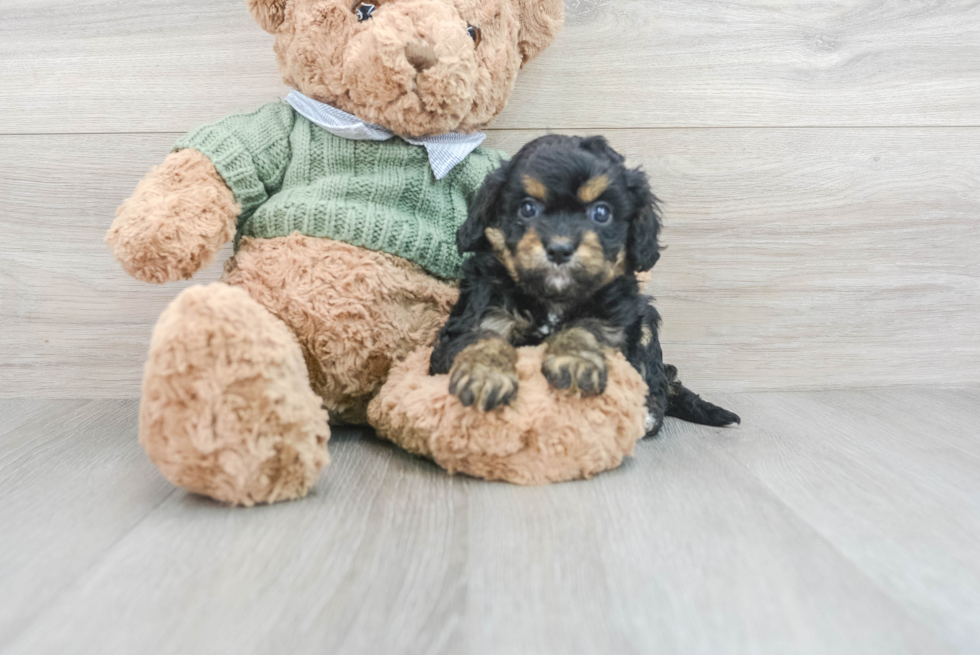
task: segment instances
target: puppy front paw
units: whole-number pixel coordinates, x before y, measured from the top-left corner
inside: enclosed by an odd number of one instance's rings
[[[599,351],[583,351],[573,354],[547,357],[543,364],[542,371],[545,377],[553,387],[564,390],[580,391],[584,395],[600,395],[606,390],[608,375],[606,362],[603,354]]]
[[[458,354],[450,372],[449,390],[466,407],[475,405],[484,411],[491,411],[501,406],[510,404],[516,397],[518,390],[518,378],[515,370],[517,355],[513,347],[499,339],[486,339],[468,347]]]
[[[549,342],[548,353],[542,365],[542,373],[553,387],[564,390],[578,391],[587,396],[602,394],[606,388],[608,380],[608,371],[606,359],[595,337],[589,332],[581,328],[574,328],[561,333]]]

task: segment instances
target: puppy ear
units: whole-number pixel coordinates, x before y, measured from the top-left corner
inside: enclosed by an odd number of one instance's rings
[[[616,166],[621,166],[625,163],[625,158],[611,147],[606,139],[601,136],[590,136],[582,139],[578,146],[598,157],[606,159]]]
[[[636,272],[643,272],[653,268],[660,256],[658,237],[661,225],[659,200],[651,191],[646,174],[640,169],[628,170],[626,177],[628,190],[633,199],[635,210],[630,222],[627,252],[631,267]]]
[[[557,33],[562,27],[564,15],[564,0],[513,0],[517,10],[520,24],[518,48],[522,57],[522,67],[535,57],[552,43]]]
[[[276,33],[282,25],[284,18],[288,0],[247,0],[248,9],[253,18],[260,26],[264,30],[270,33]]]
[[[506,162],[488,176],[470,203],[467,219],[457,232],[457,246],[460,254],[477,251],[485,248],[489,245],[486,240],[485,231],[492,223],[498,211],[501,194],[508,178],[512,162]]]

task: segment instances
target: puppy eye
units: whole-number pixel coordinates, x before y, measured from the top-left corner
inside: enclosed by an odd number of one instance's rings
[[[599,224],[606,224],[612,219],[612,210],[610,206],[604,203],[600,203],[593,206],[590,211],[590,216],[591,220]]]
[[[519,215],[523,218],[528,219],[536,217],[539,213],[539,209],[537,203],[529,199],[523,201],[519,209]]]
[[[479,46],[482,40],[482,32],[480,28],[472,25],[468,25],[467,32],[474,42],[475,46]]]
[[[354,12],[357,16],[360,23],[371,18],[377,7],[376,4],[368,2],[358,2],[354,7]]]

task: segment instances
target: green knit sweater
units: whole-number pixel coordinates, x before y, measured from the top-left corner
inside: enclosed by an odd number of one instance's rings
[[[502,160],[503,154],[480,146],[439,182],[432,173],[426,150],[395,137],[386,141],[356,141],[337,137],[304,118],[285,103],[271,103],[250,114],[236,115],[200,128],[181,139],[173,149],[195,149],[208,156],[243,208],[237,228],[236,247],[241,237],[282,237],[297,231],[308,236],[325,237],[374,250],[387,252],[415,262],[440,278],[456,278],[461,265],[454,235],[467,216],[467,201]]]

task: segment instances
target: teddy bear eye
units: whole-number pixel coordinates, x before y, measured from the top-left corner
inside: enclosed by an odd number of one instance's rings
[[[482,32],[479,27],[469,25],[467,28],[467,32],[474,42],[475,46],[479,46],[482,40]]]
[[[362,22],[372,17],[373,14],[377,7],[377,4],[366,2],[359,2],[354,6],[354,11],[358,18],[358,22]]]

